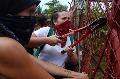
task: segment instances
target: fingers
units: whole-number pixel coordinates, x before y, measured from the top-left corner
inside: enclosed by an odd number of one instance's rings
[[[89,79],[88,76],[88,74],[86,74],[83,72],[84,73],[72,72],[72,75],[73,79]]]
[[[53,35],[57,38],[61,37],[57,35]]]
[[[68,51],[74,51],[74,48],[70,47],[66,47],[65,50]]]
[[[49,37],[48,36],[49,42],[48,44],[52,46],[56,46],[55,45],[62,42],[63,41],[59,39],[57,35],[53,35]]]
[[[63,41],[59,39],[58,38],[57,43],[61,43]]]
[[[86,72],[81,72],[84,74],[86,74]]]
[[[60,36],[55,35],[51,35],[56,38],[57,42],[58,43],[62,42],[62,39],[61,41]]]
[[[74,32],[74,30],[70,29],[69,28],[69,32]]]
[[[57,43],[61,43],[63,41],[59,38],[61,37],[56,35],[55,36],[57,39]]]
[[[81,79],[89,79],[88,76],[89,75],[84,73],[86,72],[82,72],[80,76],[81,76]]]
[[[65,50],[68,56],[71,57],[73,56],[73,53],[74,49],[70,47],[71,48],[68,47],[66,48],[65,49]]]
[[[69,49],[69,47],[64,50],[69,53],[73,53],[74,50],[75,49],[70,47]]]

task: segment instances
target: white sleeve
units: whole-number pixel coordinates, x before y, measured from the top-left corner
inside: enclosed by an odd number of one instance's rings
[[[50,27],[43,27],[33,32],[36,36],[41,37],[47,37]]]

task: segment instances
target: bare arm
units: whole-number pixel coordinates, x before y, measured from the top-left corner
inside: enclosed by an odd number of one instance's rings
[[[74,65],[78,64],[78,57],[76,53],[77,52],[72,52],[72,54],[68,56],[69,59],[72,64]]]
[[[74,51],[74,48],[72,48],[66,47],[65,50],[67,52],[68,58],[68,62],[69,60],[71,64],[72,63],[74,65],[76,65],[78,62],[78,57],[76,52],[72,52]]]
[[[87,74],[81,73],[76,72],[68,70],[53,64],[50,64],[50,63],[39,60],[38,60],[32,56],[30,55],[32,59],[36,61],[37,64],[45,69],[45,70],[54,75],[66,77],[68,77],[72,79],[72,78],[77,79],[88,79],[88,78]]]
[[[61,40],[54,36],[46,37],[38,37],[33,33],[30,39],[29,43],[27,47],[31,48],[36,47],[37,47],[44,44],[48,44],[53,46],[60,42],[61,42]]]
[[[0,37],[0,71],[1,75],[2,75],[6,77],[9,79],[9,78],[12,79],[53,79],[53,77],[43,69],[42,70],[41,66],[37,66],[39,65],[35,63],[35,61],[30,58],[29,55],[21,45],[14,40],[8,38]]]

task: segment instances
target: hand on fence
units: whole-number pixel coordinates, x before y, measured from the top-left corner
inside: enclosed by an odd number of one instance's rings
[[[68,69],[68,77],[72,77],[70,78],[63,78],[66,79],[89,79],[88,76],[88,74],[75,72],[73,71],[69,71]]]

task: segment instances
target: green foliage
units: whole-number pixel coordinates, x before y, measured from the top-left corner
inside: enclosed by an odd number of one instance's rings
[[[48,9],[45,9],[42,13],[47,16],[48,16],[49,19],[54,12],[63,10],[67,10],[67,6],[65,5],[60,4],[60,2],[56,0],[51,0],[53,1],[50,1],[44,5],[47,5],[48,7]]]
[[[39,5],[36,10],[36,13],[41,14],[42,13],[42,9]]]

